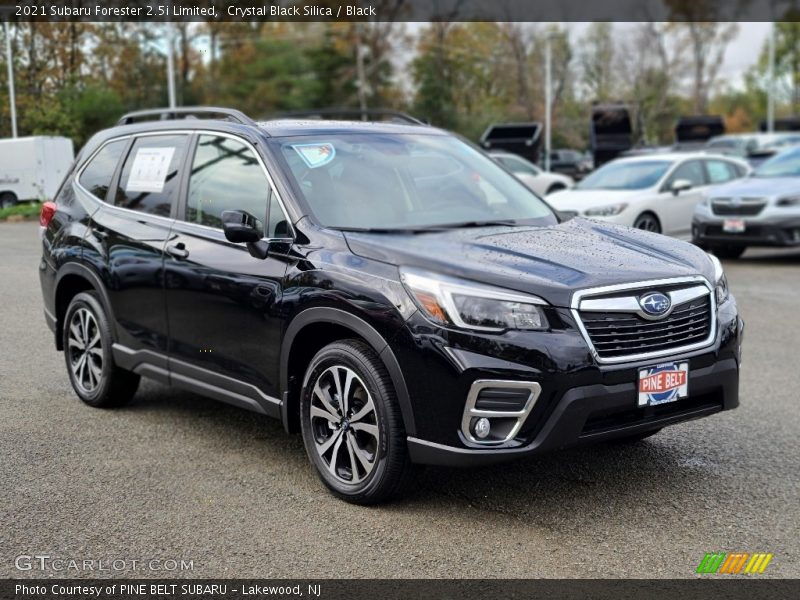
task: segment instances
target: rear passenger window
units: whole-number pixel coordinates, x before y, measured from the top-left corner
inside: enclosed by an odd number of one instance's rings
[[[185,155],[188,136],[184,135],[141,136],[134,143],[128,155],[122,171],[115,199],[115,205],[123,208],[166,217],[170,215],[172,203],[177,199],[179,184],[179,168]]]
[[[718,160],[706,160],[706,166],[710,183],[722,183],[739,177],[739,174],[736,168],[729,162]]]
[[[250,148],[241,142],[227,137],[220,136],[202,135],[199,139],[192,167],[187,200],[186,221],[216,228],[222,228],[221,213],[227,210],[242,210],[256,217],[262,225],[267,225],[268,229],[266,234],[262,228],[262,235],[270,236],[267,217],[270,200],[270,186],[258,159]],[[276,228],[280,219],[276,217],[271,227]]]
[[[117,165],[128,140],[118,140],[107,144],[89,161],[79,178],[79,184],[99,199],[105,200]]]

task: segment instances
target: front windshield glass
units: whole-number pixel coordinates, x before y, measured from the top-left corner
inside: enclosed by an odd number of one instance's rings
[[[271,142],[288,165],[290,173],[317,219],[325,226],[343,229],[421,229],[455,225],[461,223],[502,221],[512,223],[549,224],[557,222],[550,208],[515,178],[482,153],[464,142],[449,136],[417,134],[337,134],[276,138]]]
[[[583,190],[635,190],[644,189],[656,185],[669,168],[672,163],[668,161],[658,160],[644,160],[640,161],[628,161],[612,162],[602,167],[582,180],[575,188]]]
[[[758,167],[753,173],[753,177],[773,178],[776,177],[800,177],[800,148],[795,148],[786,151],[768,160]]]

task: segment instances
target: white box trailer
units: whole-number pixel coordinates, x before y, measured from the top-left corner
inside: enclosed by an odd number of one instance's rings
[[[19,202],[52,200],[73,162],[74,154],[72,140],[62,137],[37,136],[0,140],[0,208],[10,206]]]

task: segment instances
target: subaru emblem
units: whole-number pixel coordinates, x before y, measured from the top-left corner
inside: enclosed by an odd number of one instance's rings
[[[671,301],[669,297],[659,292],[655,292],[644,295],[639,298],[639,304],[646,315],[654,317],[660,317],[665,315],[671,308]]]

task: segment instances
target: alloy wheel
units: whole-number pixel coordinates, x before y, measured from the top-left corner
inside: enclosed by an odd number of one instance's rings
[[[309,418],[316,451],[330,474],[343,483],[352,485],[363,482],[372,472],[378,459],[379,437],[378,416],[373,399],[362,380],[354,370],[337,364],[323,371],[314,384],[310,405]]]
[[[637,220],[633,227],[651,232],[660,233],[660,227],[658,222],[654,216],[648,215],[641,215]]]
[[[68,343],[69,362],[74,381],[79,388],[86,394],[92,394],[98,387],[102,381],[103,363],[103,357],[101,335],[95,316],[87,308],[80,308],[73,313],[69,326]]]

